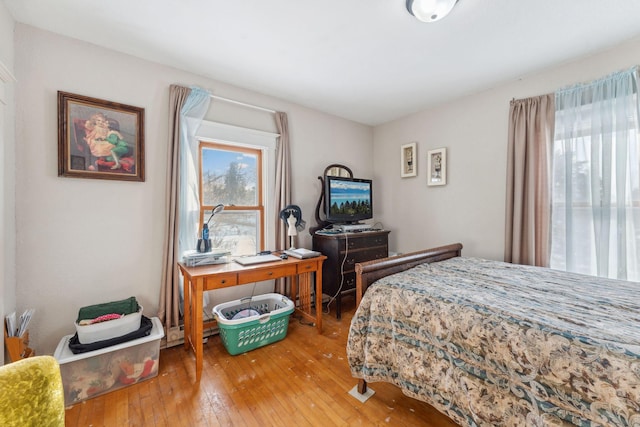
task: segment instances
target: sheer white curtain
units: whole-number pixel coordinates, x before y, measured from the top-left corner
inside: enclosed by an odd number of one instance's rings
[[[196,133],[210,104],[210,95],[208,91],[192,86],[191,92],[184,105],[181,112],[180,159],[180,169],[179,238],[178,250],[181,255],[186,250],[195,250],[197,241],[199,218],[199,206],[198,150],[199,144]]]
[[[638,257],[640,245],[640,163],[638,134],[639,128],[638,87],[638,71],[636,66],[629,70],[616,73],[596,81],[567,88],[556,93],[556,111],[552,179],[552,202],[551,267],[564,270],[626,280],[640,281],[640,261]]]

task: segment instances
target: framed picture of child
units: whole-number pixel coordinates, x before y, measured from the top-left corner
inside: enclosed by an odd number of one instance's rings
[[[58,90],[58,176],[84,178],[136,181],[144,181],[144,109],[132,106],[64,92]]]

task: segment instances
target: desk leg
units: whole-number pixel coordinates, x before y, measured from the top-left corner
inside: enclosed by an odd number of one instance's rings
[[[291,291],[291,297],[294,302],[294,305],[303,317],[309,320],[313,320],[317,327],[318,333],[322,333],[322,291],[321,270],[314,272],[307,272],[292,276]],[[312,277],[315,277],[316,289],[316,314],[314,319],[311,306],[312,304],[313,284]],[[296,304],[296,297],[298,300],[298,304]]]
[[[195,289],[191,294],[191,302],[193,325],[191,338],[196,360],[196,381],[199,381],[201,377],[203,366],[203,303],[203,291],[204,279],[200,277],[196,279]]]
[[[294,308],[297,308],[298,304],[297,300],[298,298],[298,276],[296,275],[291,277],[291,288],[290,297],[294,304]]]
[[[314,275],[315,279],[316,288],[315,293],[316,320],[316,324],[317,328],[319,334],[322,334],[322,269],[321,267],[316,270]]]
[[[190,278],[185,275],[183,277],[183,290],[184,298],[183,302],[184,322],[184,348],[189,349],[191,341],[190,339],[191,335],[191,299],[190,297],[192,284]]]

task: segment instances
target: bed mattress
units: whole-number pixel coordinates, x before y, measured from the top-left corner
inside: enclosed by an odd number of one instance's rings
[[[461,425],[517,426],[568,425],[593,426],[597,425],[616,426],[640,425],[640,284],[467,257],[456,257],[445,261],[422,265],[381,279],[369,287],[351,323],[347,353],[352,375],[370,382],[382,381],[394,383],[407,395],[429,403]]]

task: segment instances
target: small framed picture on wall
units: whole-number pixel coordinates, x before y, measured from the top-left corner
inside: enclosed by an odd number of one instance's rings
[[[446,152],[446,148],[441,148],[428,151],[427,159],[428,161],[428,185],[431,186],[446,185],[447,163]]]
[[[409,177],[413,177],[417,176],[417,160],[416,151],[417,145],[415,142],[413,143],[406,144],[401,147],[401,178]]]

